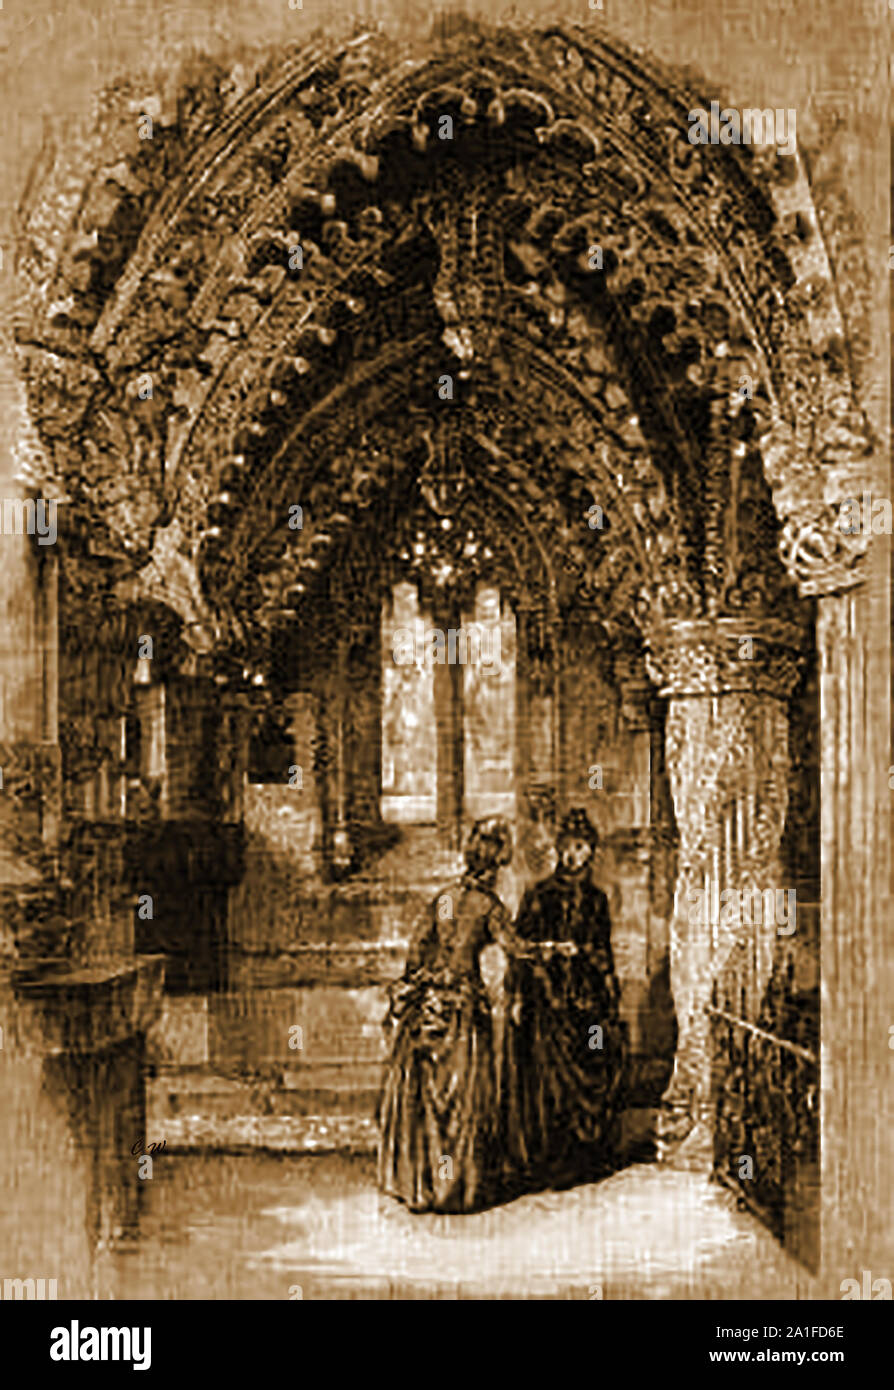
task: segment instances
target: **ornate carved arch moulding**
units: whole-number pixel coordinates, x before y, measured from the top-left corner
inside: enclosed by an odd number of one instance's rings
[[[85,198],[74,198],[76,163],[65,150],[26,212],[21,267],[25,291],[18,326],[33,413],[65,487],[86,485],[95,505],[116,508],[130,489],[131,555],[171,524],[171,476],[188,466],[185,441],[195,439],[202,466],[217,454],[216,433],[238,400],[220,384],[247,344],[275,341],[279,322],[301,323],[299,339],[288,344],[308,383],[340,349],[344,313],[361,327],[349,281],[359,264],[373,288],[382,276],[382,209],[395,194],[386,177],[395,142],[412,151],[433,147],[439,108],[452,103],[459,138],[488,129],[516,151],[522,183],[507,192],[528,206],[522,225],[535,293],[520,309],[530,319],[543,307],[557,353],[582,290],[574,278],[595,227],[611,255],[605,276],[606,301],[644,344],[683,458],[721,484],[739,441],[736,372],[753,377],[754,430],[782,529],[780,559],[804,595],[858,584],[868,538],[843,535],[836,504],[863,486],[870,444],[844,365],[840,311],[802,160],[770,150],[696,148],[687,141],[688,94],[620,45],[595,42],[577,28],[516,32],[509,27],[458,42],[400,49],[381,35],[280,57],[267,66],[255,91],[208,86],[193,117],[162,121],[164,137],[146,149],[107,112],[97,139],[77,156],[95,169]],[[313,226],[320,257],[317,289],[303,300],[280,261],[291,243],[293,210]],[[434,281],[432,300],[443,322],[443,345],[462,364],[476,339],[461,331],[476,309]],[[684,423],[699,399],[708,405],[712,426],[704,458],[695,457]],[[136,372],[158,359],[157,391],[137,422],[132,385]],[[557,160],[568,177],[549,197],[543,171]],[[706,547],[714,565],[723,527],[709,514]],[[125,245],[116,227],[137,210],[136,237]],[[86,427],[94,453],[85,470],[77,436]],[[248,408],[246,428],[260,427]],[[93,474],[111,473],[98,489]]]

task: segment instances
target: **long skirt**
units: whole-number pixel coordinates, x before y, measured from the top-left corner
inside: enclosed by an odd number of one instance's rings
[[[476,1210],[495,1200],[496,1091],[491,1017],[488,997],[478,981],[467,980],[447,986],[422,982],[404,994],[379,1104],[380,1147],[378,1161],[378,1184],[382,1191],[404,1202],[411,1210],[459,1213]]]
[[[600,976],[580,962],[553,961],[547,966],[537,962],[517,962],[510,987],[503,1053],[500,1139],[503,1178],[508,1189],[528,1189],[590,1181],[611,1168],[614,1161],[616,1128],[623,1097],[627,1052],[627,1031]]]

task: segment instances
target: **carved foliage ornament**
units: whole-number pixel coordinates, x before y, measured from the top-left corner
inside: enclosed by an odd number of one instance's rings
[[[315,452],[315,415],[335,390],[363,396],[389,371],[387,333],[405,322],[463,377],[498,350],[503,319],[539,333],[547,354],[584,354],[595,323],[618,325],[639,353],[685,478],[705,476],[707,599],[722,602],[723,481],[741,432],[759,446],[783,530],[782,563],[805,592],[855,583],[863,544],[830,538],[829,467],[841,494],[870,446],[843,365],[841,321],[800,158],[749,149],[693,147],[686,137],[691,98],[623,49],[554,28],[540,32],[482,31],[480,41],[431,44],[401,64],[382,35],[325,53],[309,50],[270,60],[257,88],[210,68],[159,105],[155,136],[143,142],[119,110],[105,110],[92,148],[106,150],[79,205],[51,200],[71,175],[70,151],[26,212],[20,268],[26,290],[16,332],[28,366],[30,408],[73,497],[103,507],[99,455],[85,460],[84,439],[108,436],[127,480],[123,534],[134,563],[151,551],[155,531],[180,510],[185,564],[195,566],[209,511],[228,490],[222,482],[254,439],[253,470],[291,441],[293,457]],[[431,193],[434,166],[452,158],[459,177],[462,151],[494,150],[481,198],[467,209],[460,177],[452,219]],[[434,267],[415,287],[400,278],[413,262]],[[452,142],[437,137],[444,113],[454,122]],[[603,252],[602,276],[590,268],[594,244]]]

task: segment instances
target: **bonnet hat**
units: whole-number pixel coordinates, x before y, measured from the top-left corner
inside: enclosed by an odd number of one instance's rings
[[[599,841],[599,834],[584,808],[574,808],[567,813],[561,822],[558,839],[578,839],[587,843],[593,851],[597,848]]]

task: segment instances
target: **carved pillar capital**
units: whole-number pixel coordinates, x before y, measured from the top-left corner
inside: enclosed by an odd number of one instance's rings
[[[840,523],[840,504],[824,507],[811,516],[790,518],[783,527],[780,539],[780,557],[788,573],[795,581],[802,596],[818,596],[843,591],[861,584],[865,577],[865,558],[870,538],[863,534],[850,535],[843,532]]]
[[[852,532],[843,524],[842,507],[849,499],[861,499],[867,490],[883,497],[888,493],[888,460],[874,450],[871,432],[863,413],[821,375],[820,387],[802,392],[801,407],[804,417],[794,428],[790,422],[778,419],[760,441],[763,464],[781,526],[779,549],[780,560],[802,597],[830,594],[852,588],[865,581],[872,527]]]
[[[726,693],[766,694],[781,700],[787,699],[795,685],[802,660],[800,631],[796,625],[765,617],[736,616],[706,619],[676,620],[652,628],[646,635],[646,660],[648,671],[662,696],[714,696]]]

